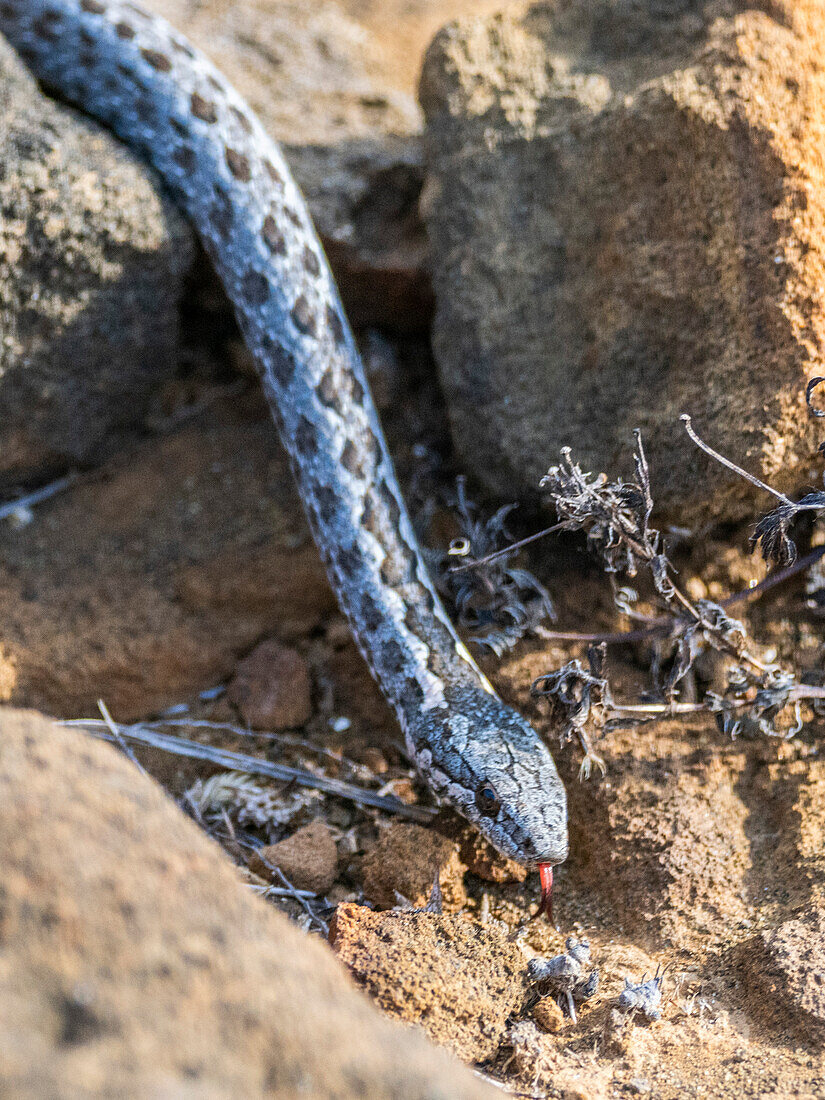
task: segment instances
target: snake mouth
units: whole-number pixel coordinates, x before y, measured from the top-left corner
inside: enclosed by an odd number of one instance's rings
[[[556,927],[553,915],[553,863],[540,863],[538,867],[540,879],[541,891],[539,906],[534,915],[534,919],[544,915],[552,926]]]

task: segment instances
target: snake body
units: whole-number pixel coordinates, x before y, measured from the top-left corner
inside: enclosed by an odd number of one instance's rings
[[[399,720],[415,765],[435,794],[473,822],[500,852],[527,865],[552,865],[567,857],[566,795],[549,752],[529,724],[499,699],[458,637],[429,579],[397,482],[361,362],[330,271],[304,201],[276,144],[218,70],[164,21],[126,0],[0,0],[0,28],[43,85],[108,126],[155,168],[191,220],[234,305],[241,331],[256,361],[265,394],[290,461],[312,531],[357,643]]]

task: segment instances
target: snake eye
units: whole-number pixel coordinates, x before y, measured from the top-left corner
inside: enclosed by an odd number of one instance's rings
[[[483,817],[495,818],[500,810],[501,804],[499,797],[494,787],[490,783],[486,783],[479,788],[476,794],[476,806]]]

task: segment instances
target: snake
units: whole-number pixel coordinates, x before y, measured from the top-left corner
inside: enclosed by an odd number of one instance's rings
[[[279,148],[245,102],[209,60],[162,19],[128,0],[0,0],[0,29],[45,90],[104,124],[155,170],[194,227],[230,299],[288,458],[309,524],[333,588],[359,648],[399,722],[411,761],[438,801],[459,812],[503,855],[541,873],[542,910],[551,916],[553,869],[568,853],[566,793],[549,750],[527,719],[501,700],[455,630],[427,570],[396,476],[356,343],[308,209]]]

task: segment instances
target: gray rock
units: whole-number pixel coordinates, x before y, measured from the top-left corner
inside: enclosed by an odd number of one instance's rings
[[[272,136],[283,144],[288,161],[308,201],[314,221],[335,272],[350,319],[355,325],[383,325],[399,330],[425,329],[432,312],[432,296],[426,261],[426,237],[417,211],[423,175],[420,141],[421,117],[414,99],[397,78],[395,59],[379,45],[374,34],[335,3],[307,4],[302,0],[250,0],[239,6],[215,0],[192,6],[182,0],[156,0],[153,6],[210,56],[251,104]]]
[[[455,438],[464,465],[506,499],[532,496],[542,475],[566,444],[587,470],[629,473],[634,427],[642,428],[659,509],[685,523],[753,514],[755,489],[698,452],[685,437],[678,415],[690,412],[697,430],[716,447],[780,489],[792,491],[816,475],[812,455],[821,436],[803,405],[806,380],[821,371],[825,326],[821,289],[825,243],[825,194],[821,181],[817,99],[825,53],[822,5],[813,0],[769,5],[774,17],[732,0],[651,4],[630,0],[570,0],[561,4],[538,4],[524,13],[458,21],[439,32],[427,55],[419,93],[427,120],[428,177],[422,202],[430,235],[437,305],[435,344]]]
[[[153,388],[174,369],[178,327],[178,305],[193,254],[191,233],[171,204],[160,197],[154,176],[97,126],[44,98],[6,43],[0,37],[0,486],[42,475],[44,468],[94,461],[140,422]]]

